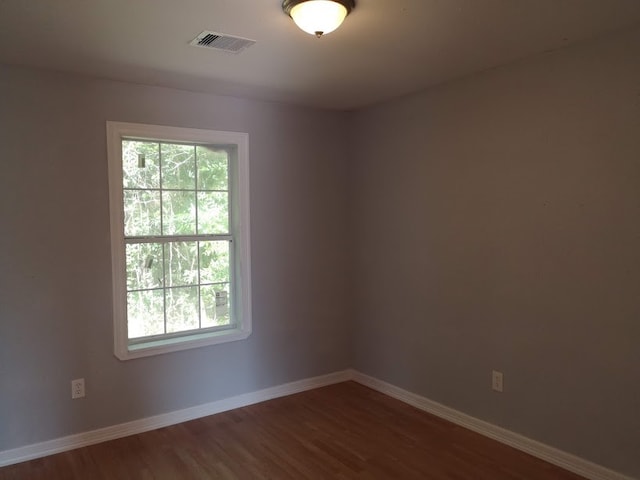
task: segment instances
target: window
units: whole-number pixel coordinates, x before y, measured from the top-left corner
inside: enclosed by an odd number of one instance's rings
[[[243,339],[251,333],[248,166],[248,134],[112,122],[107,122],[112,259],[115,355],[121,360]]]

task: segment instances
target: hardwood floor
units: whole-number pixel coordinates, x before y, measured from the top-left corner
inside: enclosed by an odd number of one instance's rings
[[[0,468],[0,480],[19,479],[137,480],[190,479],[340,479],[515,480],[578,480],[582,478],[523,453],[428,414],[353,382],[347,382],[278,399],[157,430],[7,467]]]

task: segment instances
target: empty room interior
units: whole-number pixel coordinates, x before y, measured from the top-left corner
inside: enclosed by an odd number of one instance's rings
[[[640,2],[633,0],[54,0],[2,0],[0,8],[0,478],[271,478],[559,479],[640,480]]]

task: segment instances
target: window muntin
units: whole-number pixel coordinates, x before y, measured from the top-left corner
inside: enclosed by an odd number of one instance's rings
[[[247,137],[242,134],[108,122],[114,292],[114,321],[116,355],[122,359],[245,338],[251,332],[249,291],[248,176]]]

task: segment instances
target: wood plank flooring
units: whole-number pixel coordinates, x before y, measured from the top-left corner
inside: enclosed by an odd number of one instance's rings
[[[578,480],[582,478],[523,453],[423,412],[396,400],[353,382],[347,382],[282,398],[165,428],[7,467],[0,468],[0,480],[38,479],[90,480],[257,479],[289,480],[320,479],[529,480]]]

